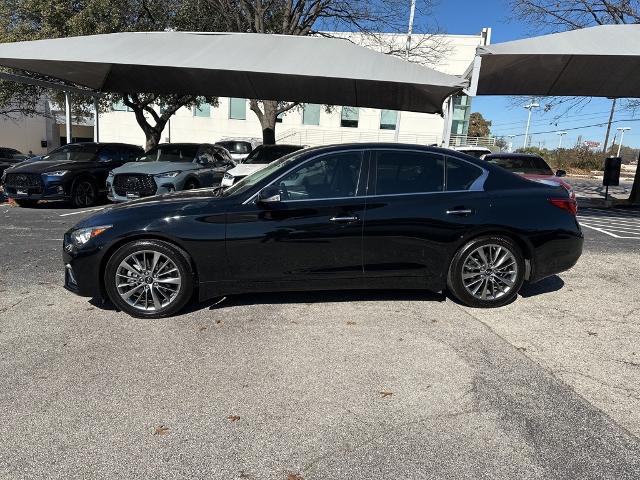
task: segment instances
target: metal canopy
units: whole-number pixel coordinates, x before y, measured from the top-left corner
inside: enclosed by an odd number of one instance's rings
[[[466,83],[458,77],[449,75],[356,45],[346,40],[315,37],[251,34],[169,32],[148,32],[144,33],[119,33],[0,44],[0,65],[45,75],[101,92],[183,94],[281,100],[434,113],[441,113],[444,99],[464,89]]]
[[[627,25],[605,25],[479,47],[473,71],[470,94],[485,95],[577,96],[614,97],[620,98],[640,97],[640,24]]]

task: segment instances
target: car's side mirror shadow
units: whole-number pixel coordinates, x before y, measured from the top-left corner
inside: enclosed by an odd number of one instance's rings
[[[266,187],[259,192],[258,197],[258,203],[269,204],[277,203],[281,201],[281,193],[280,188],[274,185]]]
[[[565,177],[567,174],[568,173],[564,170],[557,170],[556,172],[556,176],[559,177]]]

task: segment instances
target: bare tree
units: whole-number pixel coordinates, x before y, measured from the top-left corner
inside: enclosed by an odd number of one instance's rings
[[[408,2],[403,0],[206,0],[209,13],[224,22],[225,31],[267,33],[304,36],[309,35],[338,36],[349,39],[358,34],[362,43],[385,53],[405,56],[405,38],[402,34],[407,30],[408,12]],[[263,132],[263,143],[268,144],[275,143],[275,130],[278,116],[299,106],[296,102],[250,99],[250,107],[259,119]],[[442,37],[435,35],[436,27],[418,22],[415,33],[430,32],[428,36],[417,36],[418,40],[411,49],[412,57],[426,64],[437,62],[444,53]],[[421,14],[416,18],[427,18],[431,8],[431,0],[422,0],[418,6]],[[335,34],[331,32],[351,32],[348,34]],[[392,35],[384,35],[379,32],[385,32]]]

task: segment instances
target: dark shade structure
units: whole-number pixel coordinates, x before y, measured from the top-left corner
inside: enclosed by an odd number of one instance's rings
[[[471,93],[479,95],[581,96],[629,98],[640,96],[640,24],[626,25],[606,25],[479,47],[472,79]]]
[[[466,83],[458,77],[449,75],[356,45],[346,40],[330,38],[256,34],[165,32],[121,33],[0,44],[0,65],[45,75],[101,92],[187,94],[281,100],[434,113],[441,113],[444,99],[464,89]]]

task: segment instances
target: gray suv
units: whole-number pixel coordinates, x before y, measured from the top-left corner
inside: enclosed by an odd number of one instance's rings
[[[227,150],[219,146],[208,144],[180,143],[161,144],[145,153],[142,157],[133,162],[128,163],[110,172],[107,181],[107,188],[109,192],[109,199],[116,202],[121,202],[138,198],[184,190],[220,185],[222,179],[225,172],[236,165]]]

